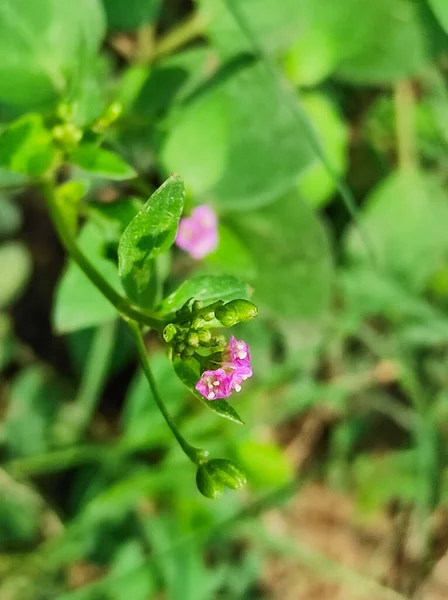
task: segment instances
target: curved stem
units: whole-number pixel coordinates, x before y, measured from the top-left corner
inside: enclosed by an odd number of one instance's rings
[[[64,216],[61,212],[56,199],[54,191],[54,186],[52,182],[47,182],[42,184],[42,190],[47,202],[50,217],[62,243],[71,258],[76,263],[95,286],[109,301],[118,311],[122,315],[160,331],[164,326],[163,322],[148,314],[143,312],[138,308],[132,305],[129,300],[117,292],[94,266],[80,248],[70,230],[67,226]]]
[[[149,364],[148,358],[139,325],[133,321],[126,320],[126,321],[135,340],[140,360],[142,367],[154,397],[156,403],[166,422],[183,451],[190,459],[193,463],[198,464],[206,460],[208,453],[207,451],[193,447],[182,436],[170,415],[158,391],[155,379]]]

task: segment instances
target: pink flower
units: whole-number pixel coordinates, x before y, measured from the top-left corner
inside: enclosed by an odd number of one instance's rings
[[[193,258],[197,260],[201,259],[216,249],[218,242],[217,221],[217,217],[212,208],[206,205],[201,205],[194,209],[190,217],[182,218],[180,222],[175,241],[178,247],[188,252]]]
[[[219,369],[210,371],[205,371],[196,385],[196,390],[200,392],[206,399],[213,400],[230,396],[233,390],[237,392],[241,391],[241,384],[252,375],[251,359],[249,346],[243,341],[239,341],[232,335],[230,341],[226,349],[223,353],[223,360]]]
[[[229,375],[223,368],[205,371],[194,388],[208,400],[212,401],[221,398],[225,398],[231,395],[232,389],[232,379]]]

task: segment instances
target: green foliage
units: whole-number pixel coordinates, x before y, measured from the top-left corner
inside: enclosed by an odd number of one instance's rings
[[[130,0],[124,4],[122,0],[103,0],[104,7],[106,12],[108,27],[112,30],[124,31],[137,29],[139,27],[153,22],[156,18],[161,4],[161,0],[153,0],[149,2],[146,0]]]
[[[78,76],[81,58],[86,65],[97,51],[104,32],[104,19],[99,0],[83,0],[65,5],[56,0],[3,0],[0,9],[0,49],[3,59],[0,68],[0,101],[25,108],[38,106],[55,100],[63,94],[68,92],[73,79]]]
[[[131,167],[116,154],[110,151],[98,147],[92,144],[84,144],[70,154],[70,162],[95,176],[119,181],[124,180],[135,178],[137,172]]]
[[[55,159],[56,150],[53,144],[50,133],[45,129],[41,115],[32,113],[22,117],[4,130],[0,137],[0,166],[4,167],[10,170],[27,175],[43,175],[51,166]]]
[[[58,286],[56,293],[53,320],[55,329],[60,333],[66,333],[89,327],[110,321],[116,318],[116,311],[75,263],[69,262],[65,272]],[[105,241],[99,230],[93,223],[88,223],[81,232],[78,241],[80,246],[89,256],[93,264],[111,284],[118,289],[121,287],[116,265],[105,257]]]
[[[181,172],[188,189],[200,197],[205,191],[215,205],[227,210],[245,210],[273,202],[294,184],[311,163],[313,155],[303,126],[297,122],[289,107],[283,103],[269,74],[263,66],[257,65],[237,69],[231,77],[217,76],[215,81],[173,119],[173,123],[162,150],[162,158],[167,170]],[[271,150],[275,139],[275,153]]]
[[[170,248],[174,241],[179,221],[184,207],[185,191],[183,181],[177,176],[172,176],[155,192],[125,230],[121,238],[118,252],[120,277],[124,288],[131,299],[141,306],[153,305],[154,299],[152,284],[154,277],[154,261],[156,257]]]
[[[448,32],[448,7],[444,0],[428,0],[429,3],[435,15],[444,29]]]
[[[9,305],[20,293],[27,281],[31,270],[31,262],[29,254],[25,246],[19,242],[11,242],[0,243],[0,271],[2,275],[0,283],[0,309]]]

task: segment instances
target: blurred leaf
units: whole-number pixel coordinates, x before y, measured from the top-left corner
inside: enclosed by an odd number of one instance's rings
[[[219,416],[238,424],[244,424],[235,409],[225,400],[220,400],[208,401],[199,393],[195,389],[195,385],[199,380],[201,375],[198,361],[194,359],[183,360],[178,357],[174,357],[173,364],[175,370],[179,378],[186,386],[189,390],[191,394],[195,396],[204,405]]]
[[[118,549],[111,567],[111,573],[112,577],[118,576],[118,579],[114,581],[111,585],[106,587],[107,600],[122,600],[126,595],[134,600],[148,600],[156,590],[156,579],[152,569],[148,566],[144,569],[139,568],[145,565],[146,561],[146,557],[140,544],[136,541],[131,541],[121,545]]]
[[[119,261],[119,274],[125,290],[129,297],[138,304],[145,306],[152,305],[154,298],[151,284],[154,277],[153,263],[156,257],[169,249],[175,238],[180,218],[184,209],[185,191],[183,182],[179,176],[173,175],[152,195],[139,213],[135,216],[122,235],[118,249]]]
[[[3,508],[0,512],[0,546],[3,551],[7,548],[11,548],[15,549],[22,544],[31,544],[36,542],[39,534],[39,528],[40,514],[42,507],[39,497],[30,490],[25,484],[17,482],[4,473],[0,471],[0,504]]]
[[[332,282],[332,265],[330,248],[326,234],[317,216],[304,200],[294,191],[265,208],[235,216],[232,221],[237,232],[251,253],[257,266],[257,276],[250,282],[254,289],[252,300],[259,307],[261,316],[279,320],[296,340],[312,346],[319,338],[328,315]]]
[[[67,227],[72,235],[76,235],[78,228],[79,205],[86,192],[86,187],[81,181],[70,180],[57,187],[55,191],[55,202],[57,203],[60,212],[63,216]]]
[[[62,3],[57,0],[3,0],[0,6],[0,51],[2,58],[0,69],[0,101],[24,107],[35,106],[54,100],[66,92],[71,79],[78,69],[80,52],[88,62],[97,50],[104,32],[104,18],[99,0],[80,0],[76,2]]]
[[[427,284],[429,278],[441,265],[448,252],[448,239],[446,235],[446,229],[448,222],[448,196],[436,177],[411,170],[403,170],[393,174],[375,188],[367,200],[362,212],[361,218],[374,250],[379,266],[388,274],[407,289],[420,290]],[[370,260],[359,231],[353,226],[346,239],[346,248],[352,262],[369,264]]]
[[[0,196],[0,236],[11,235],[15,233],[20,228],[22,221],[21,211],[17,203],[5,196]]]
[[[218,228],[218,246],[216,250],[205,257],[204,261],[214,273],[221,272],[236,276],[242,279],[253,278],[255,277],[256,270],[252,256],[241,240],[231,229],[220,221]]]
[[[35,176],[44,174],[50,167],[55,159],[56,151],[50,134],[44,126],[42,117],[37,114],[27,114],[6,128],[0,136],[0,165],[15,172]]]
[[[334,104],[327,97],[322,94],[314,92],[302,96],[302,104],[313,125],[327,157],[338,176],[343,176],[347,166],[348,134],[346,126]],[[300,180],[299,189],[304,199],[308,201],[314,206],[321,206],[326,203],[334,192],[336,187],[335,179],[328,172],[327,168],[323,165],[321,160],[316,157],[315,161],[303,175]]]
[[[311,163],[313,156],[305,129],[299,124],[288,103],[284,101],[270,75],[260,64],[241,69],[227,78],[222,77],[176,115],[162,150],[162,159],[167,170],[181,172],[188,190],[199,196],[206,191],[210,201],[226,209],[243,210],[270,203],[292,186]],[[209,121],[210,115],[216,115],[211,126]]]
[[[440,24],[445,30],[448,34],[448,5],[445,0],[428,0],[429,3]]]
[[[31,272],[31,261],[29,253],[26,247],[20,242],[8,242],[0,245],[0,309],[12,303],[21,292],[27,281]]]
[[[165,440],[170,438],[170,432],[154,400],[145,375],[139,371],[132,381],[127,394],[122,416],[122,425],[125,437],[134,445],[142,442]],[[151,365],[157,385],[161,389],[164,401],[170,413],[174,418],[183,409],[182,401],[185,396],[185,389],[174,372],[171,362],[163,352],[152,353],[151,360]]]
[[[84,170],[96,176],[117,181],[131,179],[136,177],[136,173],[133,168],[126,163],[120,156],[110,151],[100,148],[93,144],[84,144],[70,154],[70,162],[80,167]]]
[[[419,20],[418,4],[404,0],[378,0],[374,3],[364,4],[359,12],[359,1],[348,0],[347,7],[354,12],[346,15],[347,36],[353,37],[352,33],[352,15],[357,14],[356,25],[359,45],[354,52],[343,60],[338,67],[337,73],[342,77],[356,83],[372,84],[377,83],[391,82],[418,74],[426,66],[427,55],[423,33]],[[346,38],[342,37],[339,42],[342,46],[345,42]]]
[[[168,316],[178,310],[190,299],[201,300],[207,305],[219,300],[226,302],[239,298],[248,299],[248,291],[247,286],[236,279],[235,277],[226,275],[203,275],[183,282],[178,288],[163,300],[161,304],[157,307],[157,312],[161,315]]]
[[[362,509],[369,512],[383,507],[385,503],[393,499],[399,499],[406,502],[414,502],[418,497],[423,480],[419,476],[419,459],[415,450],[403,450],[378,456],[370,455],[359,456],[355,461],[353,468],[353,474],[355,481],[358,501]]]
[[[118,243],[121,236],[128,225],[143,207],[143,202],[137,198],[132,197],[130,198],[121,198],[110,203],[105,204],[97,203],[92,203],[88,205],[89,216],[102,231],[105,239],[109,242],[114,242]]]
[[[4,430],[6,443],[10,453],[16,456],[29,456],[45,452],[51,446],[51,430],[56,413],[57,405],[61,398],[61,387],[40,368],[36,366],[21,371],[12,384],[8,406],[5,417]]]
[[[158,15],[160,8],[161,0],[128,0],[124,3],[123,0],[103,0],[107,18],[108,26],[110,30],[124,31],[133,30],[150,23],[154,22]]]
[[[248,439],[241,442],[235,447],[235,451],[237,459],[248,473],[248,480],[250,484],[256,487],[275,486],[281,486],[291,481],[294,477],[294,469],[292,464],[278,446],[273,442],[264,442]]]
[[[181,529],[178,522],[171,518],[159,517],[148,520],[145,529],[148,537],[154,546],[155,552],[159,557],[158,564],[166,591],[166,600],[207,600],[218,597],[218,593],[225,580],[225,572],[219,569],[205,566],[203,550],[194,538],[187,544],[178,544],[178,540],[183,538],[187,532]]]
[[[67,268],[59,282],[56,292],[53,313],[53,321],[55,329],[60,333],[66,333],[104,323],[117,318],[117,311],[89,280],[75,263],[69,261]],[[120,292],[121,286],[116,265],[104,257],[104,239],[96,226],[89,222],[82,230],[78,240],[79,245],[88,256],[90,260],[112,286]]]
[[[12,324],[10,320],[6,314],[0,312],[0,372],[7,366],[13,355],[14,351],[14,342],[13,337]]]

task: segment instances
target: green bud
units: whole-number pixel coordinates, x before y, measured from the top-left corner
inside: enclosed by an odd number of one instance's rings
[[[192,328],[198,330],[202,328],[205,324],[205,321],[203,317],[199,316],[198,316],[194,318],[192,322]]]
[[[192,310],[196,312],[196,311],[201,310],[204,306],[204,302],[199,300],[195,300],[193,303],[192,308]]]
[[[215,312],[216,318],[226,327],[230,327],[238,323],[250,321],[258,315],[258,309],[254,304],[244,299],[237,299],[217,308]]]
[[[175,338],[178,332],[178,328],[173,324],[169,323],[165,328],[163,332],[163,337],[166,342],[169,343]]]
[[[242,467],[233,461],[226,459],[213,459],[207,463],[208,470],[214,481],[228,488],[236,490],[247,484],[247,477],[246,473]]]
[[[176,347],[176,351],[179,353],[182,353],[187,347],[187,345],[183,342],[179,342]]]
[[[58,106],[56,110],[57,115],[60,120],[68,122],[74,120],[76,110],[74,105],[66,102],[61,102]]]
[[[191,333],[190,333],[187,339],[189,346],[193,347],[194,348],[198,348],[199,344],[199,337],[198,333],[194,332],[193,332]]]
[[[239,322],[237,310],[233,307],[228,307],[228,305],[224,305],[217,308],[215,312],[216,318],[226,327],[231,327]]]
[[[198,337],[200,342],[203,343],[207,343],[211,341],[212,335],[210,331],[211,330],[204,329],[200,329],[202,330],[198,331]]]
[[[197,471],[196,478],[196,484],[198,489],[202,495],[210,499],[215,500],[222,496],[224,489],[224,484],[217,482],[211,474],[208,469],[208,463],[204,463],[199,466]]]
[[[81,140],[83,136],[82,130],[72,123],[67,123],[55,126],[52,130],[53,139],[61,145],[69,149],[76,147]]]
[[[192,357],[195,353],[195,348],[194,348],[191,346],[187,346],[183,351],[181,354],[181,358],[185,360],[186,360]]]
[[[214,319],[215,317],[215,313],[214,311],[210,311],[202,315],[202,316],[205,321],[210,321]]]
[[[225,487],[235,490],[239,489],[247,483],[247,477],[245,471],[238,464],[233,461],[225,459],[214,459],[210,461],[202,464],[198,468],[196,479],[197,486],[200,492],[206,497],[214,500],[220,497],[223,493]]]

